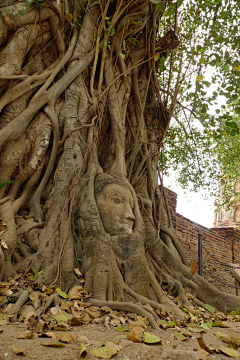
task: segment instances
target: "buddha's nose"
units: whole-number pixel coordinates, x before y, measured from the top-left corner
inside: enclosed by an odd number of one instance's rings
[[[135,217],[133,213],[132,209],[128,203],[126,205],[126,218],[131,220],[134,221],[135,219]]]

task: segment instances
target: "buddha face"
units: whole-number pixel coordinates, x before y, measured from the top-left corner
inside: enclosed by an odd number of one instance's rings
[[[105,186],[104,188],[98,196],[97,203],[99,211],[105,231],[111,235],[129,234],[133,233],[133,228],[135,217],[133,214],[134,201],[131,192],[126,188],[122,186],[115,183],[113,183]]]

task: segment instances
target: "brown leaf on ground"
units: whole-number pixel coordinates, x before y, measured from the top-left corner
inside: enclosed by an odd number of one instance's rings
[[[235,358],[239,358],[240,356],[240,352],[231,348],[226,347],[222,346],[219,349],[222,353],[227,354],[227,355]]]
[[[231,339],[234,345],[236,345],[238,348],[240,345],[240,340],[239,336],[238,338],[236,334],[231,331],[230,330]]]
[[[110,323],[113,327],[116,326],[120,326],[120,321],[116,319],[111,319]]]
[[[44,332],[46,333],[39,334],[38,337],[43,337],[52,338],[53,340],[57,340],[57,335],[53,332]]]
[[[144,328],[140,326],[135,326],[137,327],[133,327],[129,333],[127,335],[127,339],[132,341],[135,342],[143,342],[143,338]]]
[[[88,355],[86,346],[83,344],[81,344],[79,348],[79,352],[80,358],[81,360],[85,360],[87,358],[87,354]]]
[[[62,309],[59,304],[57,305],[56,306],[51,308],[50,310],[53,316],[54,316],[58,313],[62,312]]]
[[[4,296],[9,296],[13,294],[13,291],[9,289],[9,286],[5,285],[0,285],[0,294]]]
[[[208,347],[202,337],[203,336],[201,336],[197,338],[199,345],[201,348],[209,353],[211,353],[215,352],[215,349],[212,349]]]
[[[100,315],[100,311],[97,309],[91,306],[92,307],[86,308],[85,308],[84,312],[89,315],[90,318],[95,319],[93,318],[98,318]],[[111,316],[110,314],[109,316]]]
[[[227,343],[231,343],[231,339],[230,336],[227,335],[227,334],[219,332],[216,332],[215,335],[216,336],[220,338],[223,342]]]
[[[87,291],[82,288],[82,286],[76,286],[70,291],[69,292],[69,300],[76,299],[82,299],[83,295],[83,294],[87,294]]]
[[[72,317],[72,318],[68,320],[68,324],[72,326],[79,326],[83,323],[81,323],[81,319],[78,317]]]
[[[57,335],[57,339],[60,341],[65,342],[70,344],[74,344],[76,343],[77,335],[65,332],[61,332],[63,333],[58,333]]]
[[[4,325],[9,324],[9,318],[12,316],[10,315],[4,314],[0,314],[0,325]]]
[[[28,319],[28,323],[29,329],[33,330],[33,332],[38,333],[43,333],[49,330],[48,323],[42,320],[43,319],[36,320],[33,315]]]
[[[87,325],[91,322],[92,319],[90,318],[88,314],[85,314],[83,315],[79,318],[82,324]]]
[[[0,333],[4,332],[3,331],[3,329],[0,329]]]
[[[59,323],[54,326],[54,330],[59,331],[66,331],[73,330],[73,328],[67,324],[65,323]]]
[[[198,349],[194,351],[197,353],[197,354],[199,358],[199,360],[207,360],[207,355],[208,357],[209,353],[203,349]]]
[[[13,348],[13,355],[21,355],[26,356],[26,353],[24,349],[20,348]]]
[[[47,286],[43,285],[42,290],[45,294],[50,295],[52,295],[54,293],[54,289],[50,287],[45,287]]]
[[[65,347],[66,345],[60,342],[55,342],[51,343],[42,343],[40,344],[44,346],[55,347]]]
[[[33,337],[33,335],[34,335],[32,330],[26,330],[22,332],[18,335],[17,339],[29,339]]]
[[[61,306],[61,310],[66,311],[69,313],[70,311],[71,313],[71,307],[74,305],[70,303],[71,305],[70,307],[68,303],[70,302],[62,301]]]
[[[129,324],[128,327],[129,331],[134,328],[137,327],[143,327],[141,328],[146,329],[147,326],[146,325],[143,321],[144,320],[139,320],[135,321]]]
[[[29,296],[29,297],[32,301],[32,304],[34,308],[35,309],[39,308],[41,306],[41,302],[39,298],[39,295],[37,291],[32,291]]]
[[[92,307],[92,304],[90,303],[86,303],[80,300],[77,300],[77,302],[79,306],[89,308],[87,307]]]

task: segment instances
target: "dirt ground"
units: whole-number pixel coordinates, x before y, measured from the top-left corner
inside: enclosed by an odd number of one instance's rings
[[[117,354],[112,356],[112,359],[127,360],[158,360],[163,352],[171,349],[180,350],[192,350],[196,352],[200,347],[197,338],[200,334],[194,334],[194,336],[183,341],[177,340],[174,334],[174,328],[162,329],[159,331],[148,329],[149,333],[159,336],[162,340],[161,344],[148,345],[143,343],[135,343],[126,339],[119,339],[118,336],[124,333],[116,331],[112,328],[108,330],[101,324],[91,324],[73,327],[74,329],[71,333],[78,335],[76,344],[64,344],[66,347],[48,347],[41,345],[58,341],[50,338],[38,337],[36,333],[32,339],[17,339],[18,335],[22,332],[27,329],[27,325],[20,323],[6,325],[0,326],[0,360],[9,360],[22,358],[28,360],[75,360],[80,359],[79,350],[80,343],[84,343],[88,350],[97,347],[102,347],[104,340],[111,341],[123,347]],[[215,327],[202,333],[203,339],[208,347],[217,349],[222,346],[226,346],[229,344],[223,343],[221,339],[214,335],[217,331],[223,333],[230,335],[231,331],[240,338],[240,322],[224,322],[231,328],[221,328]],[[214,353],[207,355],[198,352],[199,359],[234,359],[221,353]],[[17,355],[13,355],[13,348],[21,348],[25,350],[27,356]],[[97,360],[95,356],[88,354],[87,359],[92,360]]]

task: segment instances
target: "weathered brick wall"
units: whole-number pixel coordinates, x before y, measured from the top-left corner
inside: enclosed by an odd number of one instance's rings
[[[240,230],[233,228],[215,228],[209,229],[200,225],[195,222],[190,220],[176,212],[177,198],[177,194],[167,188],[166,191],[173,220],[173,224],[175,228],[177,236],[188,259],[190,260],[194,257],[197,261],[198,255],[198,233],[201,228],[203,235],[203,245],[207,251],[203,250],[203,264],[205,268],[203,272],[203,276],[218,289],[234,294],[237,293],[235,289],[230,287],[224,286],[221,282],[216,279],[217,278],[226,283],[231,285],[235,285],[235,280],[227,268],[213,258],[213,256],[218,260],[226,264],[231,263],[240,263]]]

